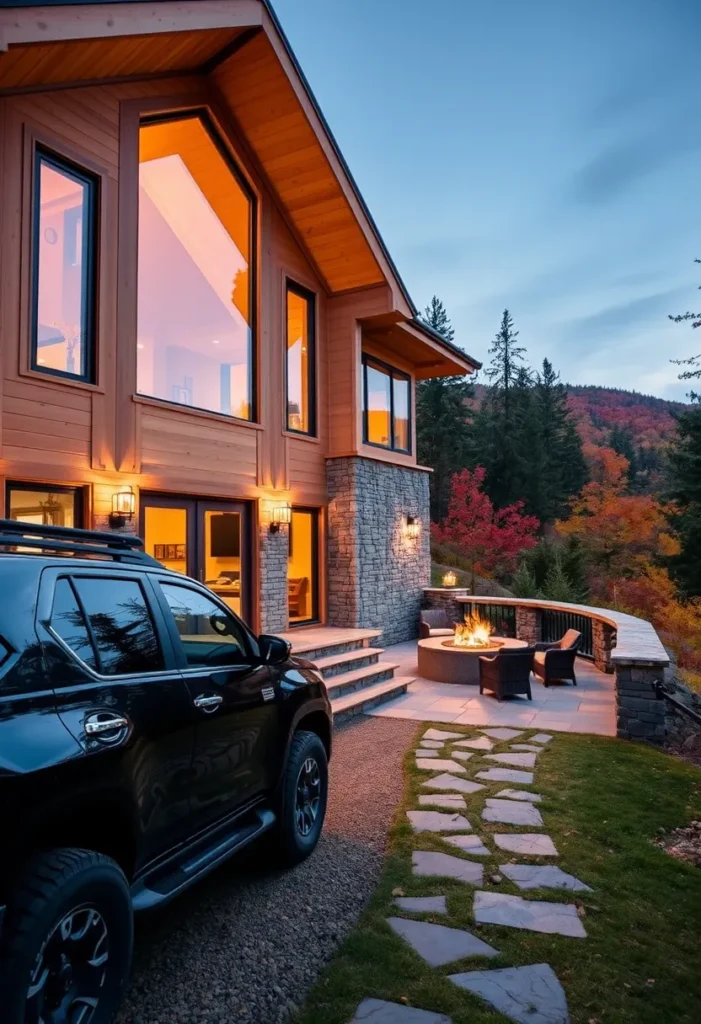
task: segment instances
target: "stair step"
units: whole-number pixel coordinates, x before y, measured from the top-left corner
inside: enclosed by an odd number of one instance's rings
[[[353,629],[346,632],[339,630],[336,638],[332,637],[328,639],[318,635],[309,639],[305,638],[303,631],[298,634],[284,634],[292,642],[292,654],[313,662],[319,659],[338,654],[365,649],[365,645],[377,640],[382,631],[378,629],[369,629],[365,630]]]
[[[395,677],[369,686],[335,699],[331,703],[335,722],[342,718],[349,717],[363,713],[386,701],[399,696],[406,692],[408,685],[413,681],[413,677]]]
[[[329,697],[332,701],[352,691],[356,691],[374,684],[391,678],[399,665],[387,662],[380,662],[351,671],[338,674],[329,679],[326,684]]]
[[[316,659],[313,663],[325,678],[330,678],[342,672],[364,667],[377,663],[379,656],[385,652],[382,648],[365,647],[340,653],[335,653],[325,657]]]

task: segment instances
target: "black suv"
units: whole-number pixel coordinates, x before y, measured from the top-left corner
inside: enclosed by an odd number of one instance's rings
[[[241,848],[265,834],[269,851],[280,863],[295,864],[310,854],[318,841],[326,809],[332,718],[324,683],[313,666],[290,657],[290,644],[275,636],[255,636],[210,590],[150,559],[137,538],[0,520],[0,657],[0,1014],[3,1024],[107,1024],[116,1013],[130,968],[134,911],[163,905]]]

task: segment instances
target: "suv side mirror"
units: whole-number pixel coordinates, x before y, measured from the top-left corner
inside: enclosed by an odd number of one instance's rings
[[[291,644],[286,640],[277,636],[265,634],[258,637],[261,660],[266,664],[277,665],[283,663],[290,656],[291,648]]]

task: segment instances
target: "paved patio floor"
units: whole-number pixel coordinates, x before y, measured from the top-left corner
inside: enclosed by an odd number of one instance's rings
[[[388,647],[380,660],[399,665],[396,675],[415,677],[407,693],[368,712],[372,716],[482,726],[507,726],[554,731],[592,733],[609,736],[616,735],[614,676],[603,673],[586,660],[577,659],[577,687],[567,684],[546,687],[532,676],[532,702],[525,697],[506,698],[501,704],[492,696],[480,695],[477,687],[440,683],[421,678],[418,674],[416,640]]]

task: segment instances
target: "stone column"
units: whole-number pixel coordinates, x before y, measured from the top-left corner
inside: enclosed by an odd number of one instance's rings
[[[541,640],[542,635],[540,613],[539,609],[528,606],[522,606],[516,605],[516,637],[524,641],[532,646]]]
[[[616,630],[607,623],[594,619],[592,623],[592,640],[594,661],[595,667],[604,672],[609,673],[614,672],[610,656],[611,652],[616,645]]]
[[[269,523],[261,521],[259,525],[260,619],[260,633],[278,633],[287,629],[289,623],[288,612],[288,565],[289,543],[288,527],[284,524],[280,527],[279,532],[271,533]]]
[[[619,738],[632,739],[662,745],[665,737],[665,702],[661,699],[657,699],[654,688],[655,681],[663,677],[663,667],[648,662],[640,661],[615,661],[617,732]]]
[[[450,621],[455,623],[462,622],[468,606],[457,599],[470,597],[469,588],[455,588],[425,588],[423,592],[425,602],[429,607],[440,609],[446,612]]]

